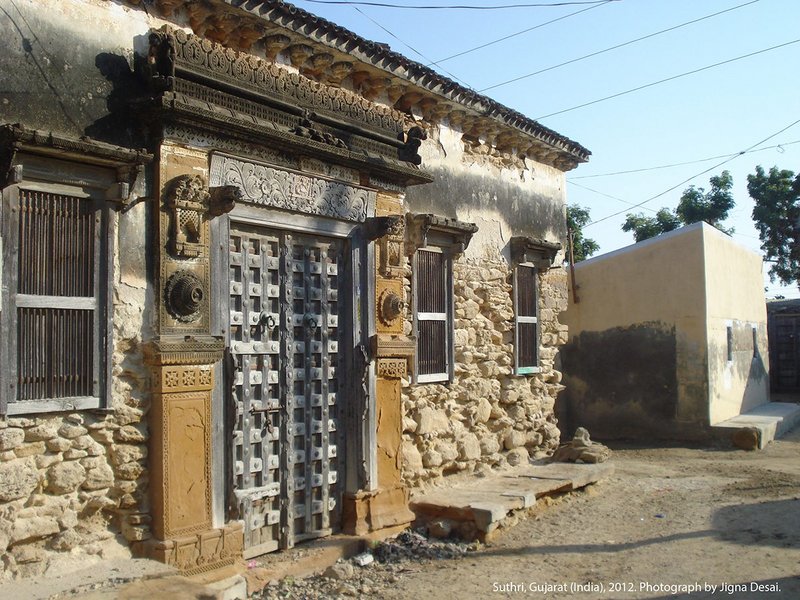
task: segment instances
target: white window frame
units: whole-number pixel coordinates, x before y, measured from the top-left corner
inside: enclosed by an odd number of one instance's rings
[[[454,328],[453,303],[453,264],[452,257],[444,248],[434,245],[430,245],[416,250],[414,255],[413,266],[413,281],[412,286],[414,291],[413,300],[414,312],[413,328],[417,341],[417,351],[415,355],[414,383],[447,383],[452,381],[453,374],[454,354],[453,348]],[[442,254],[444,259],[442,262],[445,294],[445,313],[422,312],[417,311],[420,288],[418,277],[418,258],[420,252],[429,252]],[[445,347],[443,351],[445,355],[446,372],[421,374],[419,370],[419,349],[421,343],[419,325],[420,321],[436,321],[445,323]]]
[[[540,347],[541,333],[539,323],[539,302],[540,298],[539,269],[532,263],[520,263],[513,270],[513,298],[515,326],[514,331],[514,356],[515,374],[520,375],[529,375],[541,372],[540,361]],[[528,268],[532,269],[535,283],[534,301],[536,315],[519,315],[519,294],[520,290],[519,273],[519,268]],[[520,324],[531,323],[536,324],[535,354],[535,365],[520,365]]]

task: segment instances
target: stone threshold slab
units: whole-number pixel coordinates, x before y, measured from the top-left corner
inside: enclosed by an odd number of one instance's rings
[[[486,540],[496,530],[516,521],[516,515],[535,505],[537,499],[557,493],[573,491],[610,476],[614,470],[613,463],[594,464],[555,463],[536,465],[527,465],[503,472],[469,480],[447,489],[439,489],[413,496],[410,507],[417,517],[416,524],[423,525],[436,521],[438,530],[445,533],[451,530],[462,538]]]
[[[759,433],[758,448],[762,449],[770,442],[781,437],[800,423],[800,404],[785,402],[768,402],[741,414],[710,426],[719,434],[726,434],[735,433],[738,429],[750,427],[757,429]]]

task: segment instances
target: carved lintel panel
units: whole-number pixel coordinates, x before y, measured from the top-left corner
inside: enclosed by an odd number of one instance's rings
[[[510,241],[510,249],[511,261],[514,266],[523,263],[532,263],[541,270],[545,270],[550,268],[557,254],[563,246],[560,243],[543,240],[535,238],[520,236],[513,236]]]
[[[181,392],[211,390],[213,383],[213,377],[211,366],[163,366],[160,370],[160,385],[162,393],[173,393]]]
[[[402,335],[379,333],[372,337],[372,354],[378,358],[389,357],[401,357],[408,358],[413,357],[416,346],[416,341],[414,337]]]
[[[312,175],[308,175],[223,155],[217,155],[212,162],[212,180],[221,182],[227,186],[234,186],[240,190],[243,202],[258,205],[358,222],[363,222],[366,218],[371,205],[373,205],[376,193],[370,190]]]
[[[152,365],[188,365],[200,367],[214,364],[223,357],[224,345],[222,338],[208,335],[204,336],[174,336],[157,338],[144,346],[145,360]]]
[[[379,358],[377,361],[377,375],[379,378],[394,379],[402,378],[407,376],[407,358]]]
[[[418,248],[425,247],[428,243],[428,238],[431,233],[437,233],[442,240],[437,241],[437,245],[442,246],[443,239],[449,241],[449,250],[452,255],[462,254],[467,248],[472,237],[478,230],[477,225],[431,214],[414,214],[408,213],[406,217],[406,228],[407,234],[406,251],[409,256],[414,254]]]

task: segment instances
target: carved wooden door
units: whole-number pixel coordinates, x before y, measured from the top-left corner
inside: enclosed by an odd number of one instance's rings
[[[339,348],[340,290],[344,271],[341,267],[344,243],[340,240],[247,226],[232,225],[229,241],[230,303],[230,347],[233,360],[231,419],[233,429],[232,450],[233,510],[244,523],[246,557],[289,547],[302,540],[327,535],[338,527],[340,507],[338,415],[340,398],[337,371]]]

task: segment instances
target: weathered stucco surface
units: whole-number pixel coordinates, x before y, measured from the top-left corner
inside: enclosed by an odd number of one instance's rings
[[[585,426],[597,437],[691,439],[706,437],[707,426],[767,400],[763,357],[766,353],[766,339],[759,341],[759,352],[754,354],[750,324],[755,324],[760,333],[765,329],[766,318],[759,257],[707,224],[697,224],[575,265],[579,303],[572,302],[564,318],[570,329],[570,343],[561,351],[567,389],[559,401],[558,414],[570,427]],[[734,362],[727,362],[727,323],[734,326]]]
[[[531,457],[544,457],[559,445],[559,433],[554,414],[554,401],[561,387],[561,374],[553,367],[558,346],[566,341],[566,327],[559,323],[559,315],[567,306],[567,275],[560,265],[540,275],[540,374],[523,376],[514,374],[512,271],[508,245],[511,236],[522,235],[564,243],[564,217],[563,172],[529,160],[524,162],[493,152],[485,153],[463,142],[457,130],[442,127],[432,131],[421,150],[425,166],[434,173],[435,183],[408,189],[405,208],[412,213],[436,213],[480,226],[465,253],[454,262],[454,380],[449,384],[414,384],[406,380],[403,389],[403,478],[413,486],[434,481],[443,475],[489,467],[521,464]],[[409,267],[406,285],[409,295],[411,272]]]

